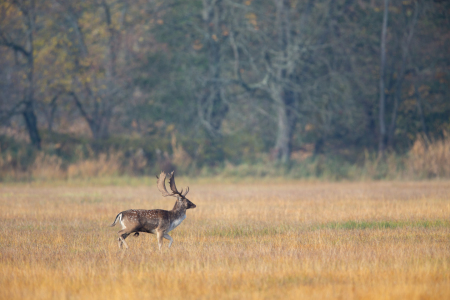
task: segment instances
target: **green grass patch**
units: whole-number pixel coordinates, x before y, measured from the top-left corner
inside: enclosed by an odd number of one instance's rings
[[[218,227],[214,227],[207,231],[207,235],[211,236],[224,237],[235,238],[242,237],[269,236],[280,234],[283,234],[293,230],[294,228],[290,226],[285,225],[273,226],[257,226],[246,225],[242,226]]]
[[[268,225],[253,225],[218,226],[210,228],[206,230],[206,235],[211,236],[230,238],[247,237],[253,237],[270,236],[309,230],[307,231],[325,230],[323,229],[336,230],[382,230],[406,228],[420,228],[424,229],[439,228],[450,228],[450,220],[416,220],[412,221],[408,220],[404,221],[389,220],[377,221],[359,221],[349,220],[351,221],[337,222],[332,222],[308,226],[304,224],[298,224],[297,226],[282,224],[274,226]]]
[[[380,221],[357,221],[349,220],[351,221],[339,222],[333,222],[322,224],[317,226],[313,226],[314,229],[329,229],[348,230],[352,230],[356,229],[360,230],[369,229],[392,229],[409,227],[414,228],[425,228],[423,229],[438,227],[450,227],[450,220],[419,220],[409,221],[411,220],[403,221],[390,220]]]

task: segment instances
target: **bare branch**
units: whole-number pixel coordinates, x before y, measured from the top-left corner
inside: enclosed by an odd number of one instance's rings
[[[0,32],[0,46],[4,46],[13,49],[13,50],[21,53],[28,58],[31,56],[30,52],[20,45],[17,44],[8,39],[3,32]]]
[[[0,118],[0,123],[2,123],[14,116],[14,115],[21,114],[22,112],[20,109],[20,107],[26,102],[24,101],[20,101],[12,108],[9,110],[1,110],[0,113],[2,115]]]
[[[75,101],[76,105],[85,119],[89,122],[93,122],[92,118],[89,115],[84,108],[77,95],[73,92],[69,92],[68,94],[73,97],[74,101]]]

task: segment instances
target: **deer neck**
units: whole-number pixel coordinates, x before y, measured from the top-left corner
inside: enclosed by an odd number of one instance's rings
[[[186,214],[186,208],[178,201],[177,200],[172,210],[172,213],[176,216],[181,216]]]

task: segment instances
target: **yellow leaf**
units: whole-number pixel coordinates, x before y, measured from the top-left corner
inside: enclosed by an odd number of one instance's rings
[[[171,132],[175,129],[175,125],[173,124],[171,124],[167,126],[166,130],[167,132]]]
[[[198,50],[197,51],[203,48],[203,46],[200,42],[199,40],[195,40],[193,46],[192,46],[194,50]]]
[[[258,30],[257,17],[254,13],[249,13],[244,16],[248,19],[248,20],[251,25],[253,25],[256,30]]]

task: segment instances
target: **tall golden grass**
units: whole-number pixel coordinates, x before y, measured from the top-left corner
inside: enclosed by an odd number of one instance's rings
[[[113,176],[118,176],[121,169],[121,159],[123,156],[123,154],[119,152],[112,152],[112,150],[109,154],[103,153],[99,154],[98,158],[91,158],[79,161],[68,166],[67,173],[68,178],[87,178],[92,177]]]
[[[424,138],[417,139],[410,153],[410,156],[407,164],[409,168],[413,173],[421,176],[422,177],[450,177],[450,135],[446,133],[444,139],[435,141],[431,143],[427,142]]]
[[[171,233],[175,241],[171,248],[159,252],[155,236],[147,234],[128,238],[129,250],[119,250],[116,241],[118,227],[108,227],[118,212],[131,208],[171,208],[175,200],[161,197],[154,186],[122,187],[114,186],[58,186],[50,184],[29,185],[21,184],[0,184],[0,287],[0,299],[281,299],[449,299],[450,293],[450,181],[429,182],[325,183],[291,183],[239,184],[193,184],[188,197],[197,205],[197,209],[189,210],[187,220]],[[187,180],[180,177],[179,186],[186,186]]]

